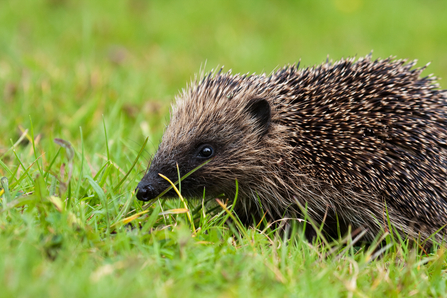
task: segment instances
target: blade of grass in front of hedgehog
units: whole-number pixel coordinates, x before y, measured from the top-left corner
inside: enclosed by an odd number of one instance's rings
[[[175,185],[176,185],[188,177],[196,171],[214,159],[211,158],[198,166],[186,174],[179,180],[178,180],[175,182],[172,183]],[[148,203],[142,206],[142,209],[145,210],[148,208],[169,191],[174,187],[170,186],[161,193],[155,198]]]
[[[426,239],[422,242],[421,243],[420,239],[413,239],[414,242],[418,244],[419,248],[428,256],[428,254],[425,248],[424,247],[430,238],[434,245],[438,244],[440,247],[442,244],[442,243],[436,240],[435,235],[439,233],[445,228],[446,228],[447,224],[441,227],[433,233]]]
[[[227,221],[230,216],[230,214],[233,214],[233,211],[236,205],[238,197],[238,181],[236,178],[235,183],[235,188],[236,186],[235,192],[235,196],[232,204],[231,209],[226,215],[220,223],[220,227],[221,226]]]
[[[194,223],[192,219],[191,213],[187,206],[186,202],[181,194],[178,189],[170,179],[163,175],[164,174],[159,173],[160,176],[169,182],[174,189],[178,195],[184,206],[186,210],[189,210],[185,213],[187,214],[187,218],[190,222],[194,235],[196,231],[195,228]]]
[[[394,236],[393,229],[389,215],[389,214],[386,202],[384,202],[385,209],[386,221],[387,225],[384,226],[386,230],[385,231],[389,232],[390,240],[391,238],[391,243],[397,243]],[[389,244],[389,239],[387,236],[386,241],[386,243]]]
[[[238,227],[239,231],[240,232],[241,232],[246,239],[250,239],[248,236],[247,230],[245,229],[239,219],[233,214],[231,210],[229,210],[226,206],[221,200],[217,199],[216,200],[216,201],[224,210],[231,218],[236,226]],[[249,240],[250,245],[253,247],[253,241]]]
[[[303,222],[311,224],[310,225],[312,229],[313,228],[317,235],[317,236],[316,240],[321,239],[319,240],[323,241],[326,246],[326,247],[330,247],[330,245],[329,243],[322,233],[321,226],[319,228],[318,226],[314,221],[308,214],[307,209],[307,204],[304,206],[300,203],[298,199],[295,197],[295,201],[297,205],[300,209],[302,213],[304,216],[305,221]],[[323,222],[322,225],[324,224]]]

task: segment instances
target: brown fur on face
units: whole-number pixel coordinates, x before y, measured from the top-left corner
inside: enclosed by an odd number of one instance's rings
[[[182,192],[188,196],[202,196],[204,187],[208,197],[224,193],[231,198],[235,192],[235,179],[239,182],[239,202],[236,211],[241,218],[262,218],[261,209],[267,212],[268,220],[300,216],[298,203],[306,207],[310,217],[320,224],[325,217],[325,229],[330,232],[336,230],[336,216],[344,233],[349,228],[368,228],[367,238],[372,240],[386,224],[386,211],[395,226],[405,234],[415,238],[420,236],[424,239],[447,223],[447,197],[446,193],[447,171],[446,153],[447,127],[447,92],[439,89],[432,78],[420,78],[421,68],[412,70],[413,64],[389,59],[372,61],[369,56],[356,61],[349,59],[304,69],[289,65],[269,76],[264,74],[244,76],[229,73],[210,75],[182,92],[172,110],[171,120],[148,172],[139,184],[137,197],[142,200],[153,199],[170,185],[157,174],[162,173],[173,181],[177,180],[177,163],[182,176],[208,159],[200,155],[204,147],[212,148],[212,160],[182,182]]]

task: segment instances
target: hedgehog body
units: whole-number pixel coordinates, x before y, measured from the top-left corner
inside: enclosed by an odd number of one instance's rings
[[[177,163],[182,176],[208,159],[213,159],[183,181],[181,185],[182,193],[188,197],[202,197],[204,188],[207,196],[215,196],[222,193],[231,198],[235,195],[237,179],[239,195],[236,211],[239,217],[249,223],[265,215],[269,221],[301,216],[299,205],[306,206],[308,215],[318,224],[324,223],[324,230],[331,234],[339,228],[343,234],[349,229],[364,228],[368,230],[366,237],[370,241],[387,225],[387,215],[395,227],[410,237],[425,239],[447,224],[447,91],[439,89],[433,78],[420,76],[423,68],[412,69],[414,63],[389,59],[372,61],[369,56],[358,60],[348,59],[300,70],[297,66],[287,66],[270,75],[233,75],[229,73],[210,74],[183,91],[172,108],[171,119],[148,171],[138,185],[137,199],[145,201],[155,198],[170,185],[157,174],[162,173],[173,181],[177,180]]]

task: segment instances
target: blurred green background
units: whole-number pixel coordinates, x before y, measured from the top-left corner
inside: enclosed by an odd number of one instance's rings
[[[173,98],[202,67],[208,70],[222,65],[234,72],[269,72],[278,67],[301,60],[304,67],[323,62],[328,55],[332,59],[354,56],[363,56],[373,51],[373,58],[394,56],[398,58],[419,59],[419,66],[432,62],[426,74],[433,73],[439,77],[447,78],[447,1],[441,0],[418,1],[414,0],[389,1],[383,0],[272,1],[258,0],[237,1],[231,0],[154,1],[132,0],[121,1],[27,0],[15,1],[1,0],[0,5],[0,122],[0,153],[11,144],[10,139],[16,140],[20,134],[19,127],[28,128],[31,115],[35,130],[44,135],[64,138],[74,143],[80,142],[79,127],[83,129],[86,144],[94,145],[102,128],[102,114],[107,121],[119,122],[127,137],[138,146],[146,135],[150,135],[153,152],[168,119],[168,107]],[[447,84],[440,81],[442,87],[447,88]]]

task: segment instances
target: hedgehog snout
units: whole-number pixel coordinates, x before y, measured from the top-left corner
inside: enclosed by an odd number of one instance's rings
[[[140,181],[136,189],[136,196],[138,200],[144,201],[148,201],[157,197],[159,193],[151,183],[142,179],[144,180]]]

